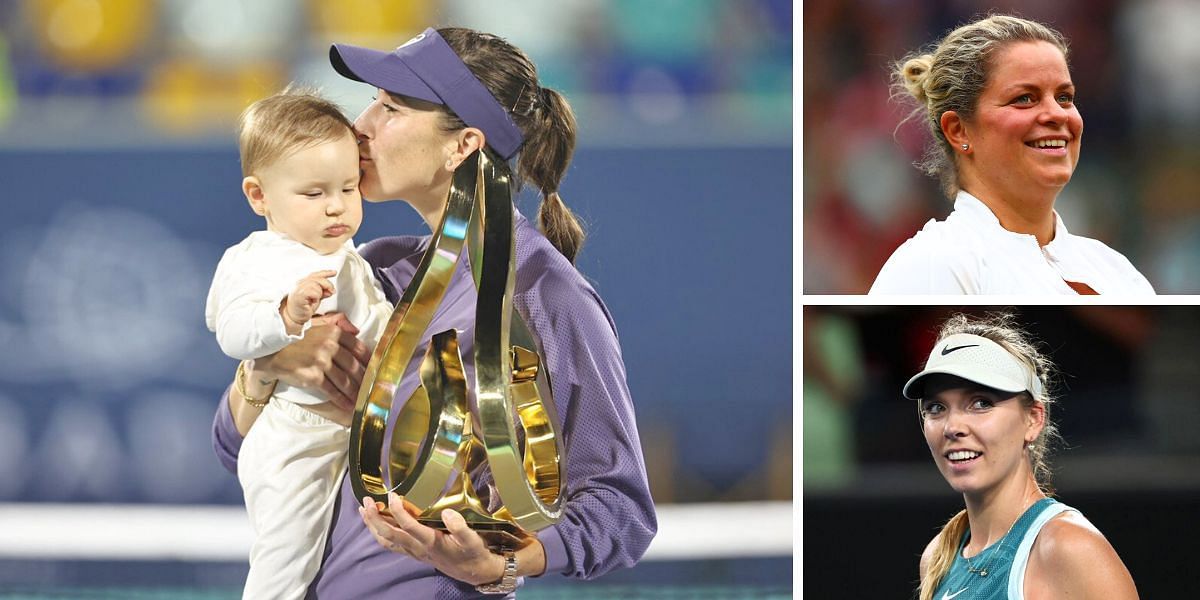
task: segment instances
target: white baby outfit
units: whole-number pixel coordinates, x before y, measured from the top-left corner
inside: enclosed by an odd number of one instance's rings
[[[308,391],[279,382],[271,399],[243,441],[238,462],[238,475],[255,538],[250,553],[250,567],[243,598],[302,598],[320,566],[332,512],[346,465],[349,430],[302,407],[326,402]],[[278,307],[300,280],[317,271],[334,270],[335,293],[322,301],[316,313],[341,312],[361,331],[357,337],[373,349],[393,311],[368,263],[357,253],[350,241],[328,256],[275,232],[257,231],[226,251],[217,268],[207,302],[206,325],[216,333],[220,348],[231,357],[244,360],[273,354],[304,335],[288,336]]]

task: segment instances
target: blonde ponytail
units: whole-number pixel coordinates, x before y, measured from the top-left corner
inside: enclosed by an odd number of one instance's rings
[[[961,540],[969,525],[967,511],[964,509],[959,512],[944,525],[938,537],[938,542],[929,561],[921,575],[919,593],[919,600],[932,600],[937,587],[948,572],[954,561]]]

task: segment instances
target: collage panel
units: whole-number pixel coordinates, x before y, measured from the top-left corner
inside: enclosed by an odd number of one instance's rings
[[[793,590],[793,355],[779,342],[792,322],[793,108],[796,1],[790,0],[211,0],[0,0],[0,169],[7,225],[0,237],[0,598],[336,599],[791,598]]]
[[[802,435],[803,593],[809,597],[1015,598],[1022,597],[1144,598],[1186,596],[1190,586],[1185,575],[1194,556],[1183,541],[1194,532],[1200,496],[1200,408],[1195,396],[1200,384],[1200,352],[1193,341],[1200,335],[1200,306],[1031,306],[808,306],[803,309]]]
[[[803,228],[803,289],[805,294],[948,295],[971,294],[1142,296],[1152,294],[1196,294],[1200,289],[1200,137],[1196,137],[1200,100],[1195,69],[1178,69],[1200,57],[1194,45],[1169,32],[1196,29],[1200,16],[1195,3],[1069,0],[1058,2],[870,2],[858,0],[816,0],[803,3]]]

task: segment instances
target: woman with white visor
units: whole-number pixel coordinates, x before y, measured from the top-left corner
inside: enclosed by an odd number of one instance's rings
[[[981,319],[956,314],[945,322],[923,371],[912,377],[903,388],[904,397],[918,401],[923,434],[939,470],[954,490],[962,494],[966,508],[955,515],[927,545],[920,560],[920,600],[968,600],[1069,598],[1122,600],[1138,598],[1132,577],[1109,542],[1080,512],[1051,498],[1046,444],[1059,437],[1050,416],[1049,372],[1052,366],[1008,314]]]

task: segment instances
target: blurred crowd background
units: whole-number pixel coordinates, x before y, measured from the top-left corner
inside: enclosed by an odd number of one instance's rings
[[[864,597],[898,597],[915,587],[917,558],[938,527],[962,507],[962,497],[951,490],[934,465],[920,428],[916,402],[902,398],[902,385],[923,367],[943,321],[954,312],[982,315],[998,311],[1011,312],[1057,367],[1056,398],[1051,413],[1065,440],[1065,447],[1052,449],[1053,483],[1060,500],[1081,509],[1106,535],[1130,569],[1144,598],[1185,593],[1189,557],[1167,557],[1160,551],[1162,540],[1196,528],[1193,515],[1200,505],[1200,412],[1197,338],[1200,334],[1200,308],[1180,306],[877,307],[805,307],[803,315],[803,472],[806,571],[824,576],[805,579],[805,593],[831,598],[850,589]],[[872,564],[872,577],[861,577],[850,549],[828,544],[830,538],[870,539],[873,551],[895,559]]]
[[[897,127],[915,105],[908,100],[888,101],[892,62],[936,40],[955,27],[990,12],[1010,13],[1044,22],[1061,31],[1071,43],[1070,65],[1085,126],[1080,164],[1055,206],[1072,232],[1100,239],[1125,254],[1147,277],[1159,293],[1197,293],[1200,288],[1200,140],[1200,42],[1188,33],[1200,26],[1200,3],[1190,0],[919,0],[810,0],[804,3],[803,130],[804,293],[865,293],[891,252],[932,218],[943,219],[953,208],[934,181],[913,168],[930,139],[921,118]]]
[[[593,144],[606,139],[624,141],[631,132],[641,138],[652,131],[686,140],[727,134],[741,140],[790,140],[790,129],[778,125],[790,120],[792,6],[785,0],[530,0],[517,3],[464,0],[59,0],[7,0],[0,4],[0,130],[6,144],[61,144],[63,137],[116,141],[163,143],[163,135],[190,144],[201,138],[224,140],[233,120],[246,104],[297,80],[324,86],[327,92],[353,109],[366,103],[361,90],[329,69],[327,51],[331,41],[391,49],[430,25],[461,25],[501,34],[529,53],[538,65],[543,84],[564,91],[574,102]]]

